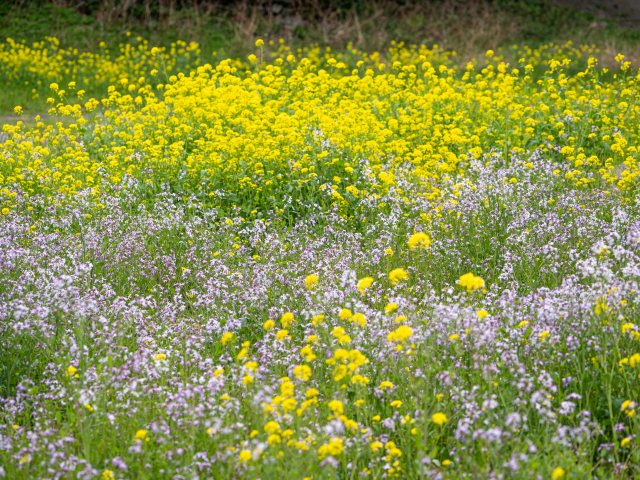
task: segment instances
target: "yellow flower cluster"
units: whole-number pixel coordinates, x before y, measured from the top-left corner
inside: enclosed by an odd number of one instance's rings
[[[505,158],[526,150],[538,149],[572,168],[559,179],[576,189],[604,181],[632,194],[640,178],[637,157],[639,103],[633,93],[636,79],[621,55],[619,73],[606,77],[590,58],[585,69],[571,75],[571,60],[578,56],[559,47],[547,64],[548,72],[536,76],[526,54],[515,68],[494,55],[482,60],[487,64],[477,72],[473,63],[462,69],[452,65],[448,57],[436,48],[393,46],[386,56],[391,62],[382,64],[380,55],[352,51],[336,54],[316,47],[294,54],[283,45],[271,55],[272,63],[231,60],[201,65],[197,44],[177,43],[171,50],[149,49],[145,42],[122,46],[118,55],[100,54],[84,55],[58,49],[55,40],[29,47],[11,41],[0,47],[0,69],[15,83],[8,71],[31,72],[27,82],[42,83],[50,92],[51,114],[75,118],[74,122],[45,126],[41,121],[33,128],[5,125],[0,147],[0,183],[20,183],[27,192],[73,196],[82,189],[90,189],[98,199],[103,190],[131,175],[147,191],[158,191],[164,183],[179,192],[197,195],[202,202],[226,209],[239,208],[248,217],[279,208],[289,199],[305,199],[326,208],[337,207],[343,216],[355,214],[362,199],[378,197],[391,189],[401,197],[407,194],[398,186],[396,173],[399,168],[410,170],[420,186],[414,194],[432,198],[440,192],[428,186],[431,179],[466,171],[473,162],[492,152]],[[78,89],[86,90],[96,82],[106,82],[103,96],[81,101]],[[42,52],[55,47],[57,68],[42,67],[50,57]],[[428,240],[416,240],[414,246],[428,246]],[[72,69],[67,58],[75,58]]]
[[[61,97],[82,97],[84,92],[95,94],[106,94],[109,85],[116,85],[125,79],[131,80],[160,75],[166,75],[179,71],[188,71],[199,66],[201,58],[199,45],[193,42],[189,44],[182,41],[175,42],[168,48],[157,48],[149,49],[148,41],[138,37],[132,43],[120,44],[117,51],[109,51],[103,42],[98,52],[80,52],[77,48],[63,49],[56,37],[46,37],[44,41],[34,43],[30,46],[21,42],[17,42],[10,38],[0,44],[0,84],[10,91],[19,87],[29,92],[29,98],[34,99],[48,94],[50,83],[68,84],[69,92],[62,91]]]

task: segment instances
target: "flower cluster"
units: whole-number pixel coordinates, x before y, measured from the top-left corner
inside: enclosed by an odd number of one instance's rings
[[[15,478],[387,478],[566,478],[630,476],[638,469],[640,361],[640,215],[637,204],[639,99],[636,75],[621,57],[614,78],[590,60],[577,71],[568,68],[585,50],[541,49],[523,54],[523,65],[510,66],[494,51],[481,64],[455,65],[453,55],[422,47],[391,46],[386,64],[379,55],[330,52],[315,48],[293,53],[283,46],[271,56],[266,43],[258,42],[260,58],[185,65],[157,84],[145,69],[187,53],[150,49],[136,79],[119,77],[100,100],[66,103],[61,72],[50,80],[54,114],[75,119],[51,125],[3,126],[0,149],[0,477]],[[537,77],[528,56],[545,59],[547,71]],[[28,61],[33,51],[14,45]]]

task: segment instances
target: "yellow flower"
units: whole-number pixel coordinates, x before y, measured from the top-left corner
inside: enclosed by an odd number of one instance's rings
[[[468,273],[461,276],[458,282],[459,285],[466,288],[469,293],[473,290],[477,290],[483,288],[485,284],[483,278],[476,276],[471,273]]]
[[[163,353],[159,353],[154,357],[154,361],[158,361],[165,360],[167,358],[165,354]]]
[[[344,308],[339,312],[339,317],[344,320],[352,317],[352,313],[351,310]]]
[[[391,407],[398,408],[402,406],[403,402],[399,400],[395,400],[390,403],[390,405]]]
[[[264,427],[265,432],[272,434],[277,432],[280,431],[280,426],[277,422],[273,421],[269,421]]]
[[[91,412],[95,411],[94,410],[94,408],[89,404],[84,404],[85,409],[86,408]]]
[[[312,324],[315,326],[323,322],[324,318],[325,318],[324,315],[320,314],[319,315],[315,315],[312,319]]]
[[[433,422],[439,425],[443,425],[444,423],[448,422],[448,419],[445,413],[436,413],[432,415],[432,418]]]
[[[551,476],[551,477],[553,480],[557,480],[561,478],[565,475],[565,470],[561,467],[556,467],[553,472]]]
[[[20,106],[16,106],[15,108],[14,106],[14,111],[17,115],[21,115],[22,111],[22,107]]]
[[[340,455],[344,449],[343,444],[343,440],[340,438],[332,438],[330,442],[319,447],[318,452],[319,458],[321,459],[327,456],[327,455],[336,456]]]
[[[343,327],[335,327],[331,332],[334,337],[339,338],[345,335],[346,333]]]
[[[282,324],[285,328],[292,324],[294,317],[293,313],[290,312],[284,313],[281,318],[281,322]]]
[[[297,378],[301,380],[308,381],[312,374],[311,368],[309,366],[305,365],[299,365],[295,367],[293,372],[296,377]]]
[[[389,333],[387,336],[388,343],[397,342],[403,343],[413,335],[413,331],[412,328],[406,325],[401,325],[394,331]]]
[[[426,234],[422,232],[418,232],[410,237],[409,242],[408,240],[409,247],[411,251],[415,250],[417,248],[421,248],[428,249],[430,246],[430,238]]]
[[[246,463],[253,458],[252,457],[251,451],[247,450],[242,450],[239,455],[238,457],[240,462],[245,463]]]
[[[393,250],[389,248],[386,248],[384,254],[385,252],[385,256],[393,256],[394,254]]]
[[[319,278],[316,274],[312,274],[308,276],[307,276],[305,280],[305,284],[306,288],[310,290],[314,288],[318,285]]]
[[[457,340],[459,338],[459,334],[453,334],[449,336],[449,339],[453,341]]]
[[[276,339],[279,341],[283,341],[287,338],[288,338],[289,331],[285,329],[281,329],[283,330],[278,331],[276,335]]]
[[[401,280],[408,278],[408,272],[401,268],[396,268],[398,269],[395,269],[389,273],[389,278],[393,286],[394,285],[395,285]]]
[[[105,480],[111,480],[115,479],[115,475],[113,471],[106,469],[108,470],[103,471],[102,475],[102,479]]]
[[[482,319],[483,318],[487,317],[489,314],[489,312],[485,310],[481,309],[477,311],[477,316]]]
[[[449,466],[451,463],[451,461],[447,459],[446,459],[442,461],[442,465],[445,466]]]
[[[74,366],[69,366],[66,371],[67,375],[70,376],[76,373],[77,372],[77,368],[73,367]]]
[[[260,47],[264,45],[264,41],[262,39],[258,39],[257,41],[256,39],[255,45],[256,47]]]
[[[272,320],[268,320],[263,324],[263,328],[267,331],[271,331],[275,326],[275,322]]]
[[[147,430],[143,429],[141,429],[137,431],[135,435],[135,440],[142,440],[146,438],[147,434]]]
[[[622,448],[623,447],[626,447],[630,442],[631,441],[631,437],[627,437],[623,439],[620,444]]]
[[[328,407],[335,413],[342,414],[344,413],[344,407],[343,403],[338,400],[332,400],[332,401],[328,403]]]
[[[384,311],[388,314],[394,312],[396,309],[397,311],[398,306],[396,303],[389,303],[384,309]]]
[[[227,344],[233,337],[233,333],[229,332],[225,332],[221,338],[220,342],[223,346]]]
[[[369,288],[372,284],[374,280],[370,277],[365,277],[358,281],[357,287],[361,294],[364,294],[367,288]]]
[[[366,327],[366,318],[363,314],[359,313],[355,313],[351,318],[352,322],[357,323],[362,327]]]

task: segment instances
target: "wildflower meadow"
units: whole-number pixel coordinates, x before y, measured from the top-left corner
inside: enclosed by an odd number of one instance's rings
[[[596,45],[509,46],[467,61],[436,46],[393,44],[382,53],[311,46],[299,49],[259,39],[248,58],[217,59],[194,43],[179,42],[166,49],[133,37],[117,51],[62,49],[53,37],[30,45],[9,39],[0,44],[0,87],[14,97],[16,122],[4,124],[0,136],[0,477],[10,479],[481,479],[530,479],[635,478],[640,475],[640,311],[640,102],[638,69],[622,55],[604,60]],[[40,117],[26,111],[20,101],[47,104]]]

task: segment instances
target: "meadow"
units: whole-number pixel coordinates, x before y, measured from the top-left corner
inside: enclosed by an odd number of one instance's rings
[[[54,37],[30,44],[10,39],[0,45],[0,86],[21,120],[3,125],[0,146],[0,477],[11,479],[256,479],[633,478],[640,474],[639,422],[640,352],[639,71],[622,54],[606,59],[598,45],[553,44],[503,47],[469,60],[437,46],[393,44],[379,53],[311,45],[295,49],[283,42],[258,40],[250,56],[217,60],[192,41],[157,47],[133,35],[123,44],[88,52],[62,47]],[[46,120],[32,110],[46,103]]]

